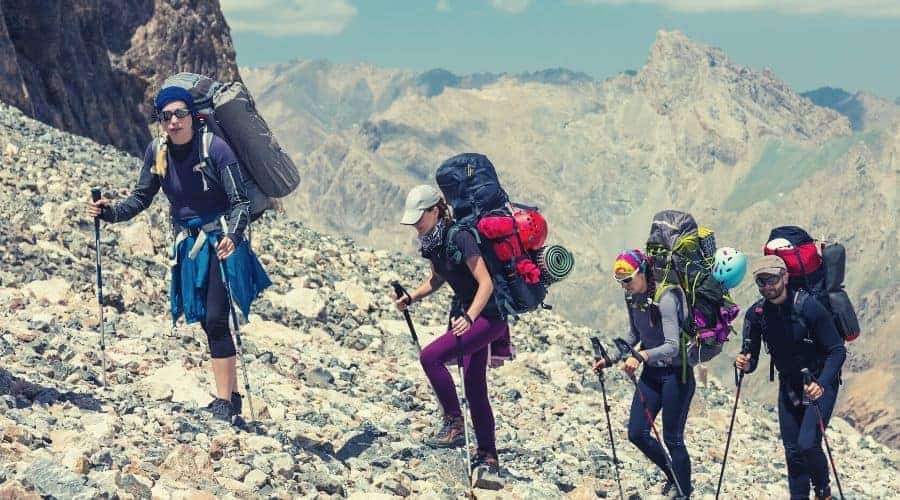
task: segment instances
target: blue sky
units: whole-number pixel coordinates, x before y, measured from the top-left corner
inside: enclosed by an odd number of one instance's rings
[[[658,29],[678,29],[694,39],[723,49],[732,60],[759,70],[767,66],[796,89],[803,91],[827,85],[853,90],[865,90],[893,99],[900,95],[900,0],[543,0],[220,0],[233,35],[239,65],[256,66],[299,59],[327,59],[337,62],[362,61],[385,67],[424,70],[439,67],[458,73],[530,71],[560,66],[603,78],[627,69],[638,69],[644,64]]]

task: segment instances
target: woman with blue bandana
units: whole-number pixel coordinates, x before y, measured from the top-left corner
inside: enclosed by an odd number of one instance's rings
[[[116,203],[103,199],[88,202],[88,215],[112,223],[130,220],[148,207],[161,187],[170,202],[173,226],[176,234],[170,292],[171,309],[174,323],[183,313],[187,323],[200,322],[208,338],[216,387],[216,397],[207,407],[216,418],[232,422],[241,412],[242,402],[237,390],[236,351],[229,327],[230,305],[223,275],[230,287],[232,297],[246,319],[252,301],[271,283],[254,254],[250,252],[243,234],[249,222],[249,201],[245,191],[237,157],[225,141],[215,136],[209,147],[209,164],[203,161],[199,123],[191,94],[181,87],[165,87],[155,97],[155,113],[161,127],[161,136],[148,146],[136,186],[129,197]]]

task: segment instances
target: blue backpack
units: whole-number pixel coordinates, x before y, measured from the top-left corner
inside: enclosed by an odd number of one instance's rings
[[[474,153],[464,153],[452,157],[441,164],[436,173],[436,181],[447,203],[452,209],[455,222],[448,231],[447,239],[448,243],[447,254],[456,263],[462,262],[462,254],[453,244],[455,234],[459,231],[469,231],[475,238],[492,278],[494,289],[493,299],[503,317],[513,316],[534,310],[541,306],[550,308],[542,303],[547,293],[547,282],[529,284],[515,271],[514,262],[504,263],[498,259],[490,242],[479,233],[476,226],[480,219],[488,215],[511,215],[508,195],[500,184],[495,168],[485,155]]]

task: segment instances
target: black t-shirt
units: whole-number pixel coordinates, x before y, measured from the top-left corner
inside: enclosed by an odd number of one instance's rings
[[[457,299],[464,310],[471,306],[478,288],[478,284],[467,265],[467,259],[474,256],[481,256],[481,252],[473,235],[468,230],[458,230],[454,236],[454,243],[462,255],[461,262],[456,263],[447,254],[447,247],[446,242],[436,256],[429,259],[433,264],[436,271],[450,286],[453,290]],[[492,297],[481,312],[481,316],[493,318],[501,317]]]

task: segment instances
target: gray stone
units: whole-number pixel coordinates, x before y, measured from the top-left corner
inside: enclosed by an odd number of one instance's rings
[[[319,367],[306,371],[306,377],[307,383],[314,387],[318,387],[327,388],[333,385],[335,380],[333,375],[326,369]]]
[[[37,459],[25,471],[23,479],[43,495],[48,495],[60,498],[90,498],[97,494],[97,489],[86,486],[87,478],[74,473],[63,466],[45,459]]]

